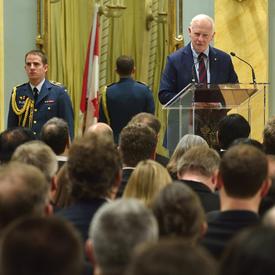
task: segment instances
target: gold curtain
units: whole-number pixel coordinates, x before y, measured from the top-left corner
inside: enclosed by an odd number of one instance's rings
[[[145,1],[125,0],[124,3],[127,8],[121,17],[117,18],[109,18],[109,34],[108,51],[107,70],[106,83],[108,84],[118,80],[118,77],[115,72],[115,62],[118,56],[123,54],[130,55],[135,59],[136,70],[135,79],[147,82],[148,56],[148,47],[149,35],[145,24],[146,20]]]
[[[136,67],[135,79],[150,84],[152,89],[156,107],[156,115],[160,120],[162,124],[162,128],[160,134],[159,143],[157,149],[159,154],[167,156],[167,150],[162,145],[166,127],[166,112],[162,112],[162,106],[159,102],[158,97],[159,84],[162,71],[168,51],[167,39],[168,35],[167,30],[167,24],[159,24],[153,21],[152,23],[157,29],[156,33],[157,45],[157,51],[156,49],[155,54],[153,73],[153,80],[148,83],[148,71],[150,56],[153,50],[150,45],[152,36],[152,28],[149,30],[146,29],[146,18],[150,1],[146,0],[142,1],[130,0],[125,0],[124,2],[127,7],[123,15],[119,18],[113,18],[109,19],[108,50],[106,54],[108,56],[106,70],[106,85],[118,80],[118,77],[115,72],[115,64],[116,58],[122,54],[130,55],[134,58]],[[156,6],[158,10],[158,0],[156,0]]]
[[[79,113],[82,85],[82,79],[85,61],[85,57],[88,43],[88,39],[92,22],[93,2],[88,0],[69,0],[71,1],[62,0],[56,3],[49,3],[49,43],[48,47],[49,63],[49,79],[55,80],[62,83],[67,87],[73,104],[75,121],[75,134],[77,137],[79,126]]]
[[[125,0],[124,3],[127,8],[119,18],[106,18],[103,14],[101,17],[101,29],[100,33],[101,39],[101,65],[104,64],[100,69],[100,88],[113,82],[119,80],[115,72],[115,62],[117,57],[123,54],[130,55],[134,58],[136,67],[135,79],[151,84],[156,106],[156,115],[161,121],[163,125],[160,135],[160,141],[158,147],[158,154],[167,155],[166,149],[162,147],[165,127],[166,129],[166,113],[162,111],[162,107],[158,100],[158,93],[160,78],[168,51],[168,42],[167,24],[161,24],[154,22],[156,29],[157,48],[154,51],[155,55],[152,77],[148,83],[148,72],[150,56],[152,53],[151,42],[152,44],[152,31],[146,29],[146,18],[149,4],[153,1],[149,0],[138,1],[134,0]],[[89,0],[72,0],[70,1],[62,0],[56,3],[49,4],[49,43],[48,47],[49,51],[49,78],[60,82],[67,86],[71,97],[75,114],[75,131],[79,134],[79,110],[81,95],[82,79],[88,40],[89,35],[92,22],[92,17],[95,1]],[[102,0],[103,5],[105,5],[111,2],[107,0]],[[159,4],[159,0],[153,0],[157,8]],[[167,10],[167,1],[164,1],[166,5],[165,9]]]

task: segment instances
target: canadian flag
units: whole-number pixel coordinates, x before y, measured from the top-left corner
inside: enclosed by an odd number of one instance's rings
[[[82,93],[80,106],[80,110],[82,114],[82,135],[88,127],[93,124],[97,122],[99,110],[98,103],[99,79],[99,23],[98,6],[96,3],[95,7],[92,26],[89,38],[87,51],[82,85]]]

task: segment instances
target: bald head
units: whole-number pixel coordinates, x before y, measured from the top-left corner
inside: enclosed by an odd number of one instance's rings
[[[109,125],[105,123],[98,122],[98,123],[91,125],[87,130],[86,134],[87,136],[92,135],[105,136],[106,138],[106,136],[112,140],[114,140],[113,135],[113,131]]]

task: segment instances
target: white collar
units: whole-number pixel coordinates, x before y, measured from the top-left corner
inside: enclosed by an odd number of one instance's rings
[[[39,84],[35,86],[31,84],[32,83],[29,83],[31,87],[32,91],[34,87],[35,87],[39,90],[37,91],[40,92],[43,85],[45,81],[45,77]]]

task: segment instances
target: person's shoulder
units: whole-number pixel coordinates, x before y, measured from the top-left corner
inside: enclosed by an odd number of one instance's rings
[[[150,86],[146,85],[148,84],[142,81],[138,81],[137,79],[136,84],[142,87],[150,88],[148,87]]]
[[[151,91],[151,90],[147,83],[140,81],[136,81],[136,85],[141,89],[145,91]]]
[[[14,89],[18,90],[16,91],[24,89],[27,87],[28,87],[29,83],[27,82],[22,84],[16,85],[15,85],[13,89]]]
[[[178,57],[186,54],[188,54],[186,55],[191,54],[191,48],[190,43],[185,46],[180,48],[174,52],[169,55],[168,57],[171,59],[175,59],[180,58]]]
[[[219,49],[214,47],[210,47],[210,51],[212,51],[215,55],[220,56],[226,58],[230,58],[230,55],[222,50]]]
[[[44,80],[46,81],[46,85],[50,88],[57,91],[62,91],[67,93],[68,91],[66,87],[61,83],[53,80]]]
[[[108,90],[108,88],[116,87],[114,86],[118,83],[116,82],[114,82],[106,85]]]

